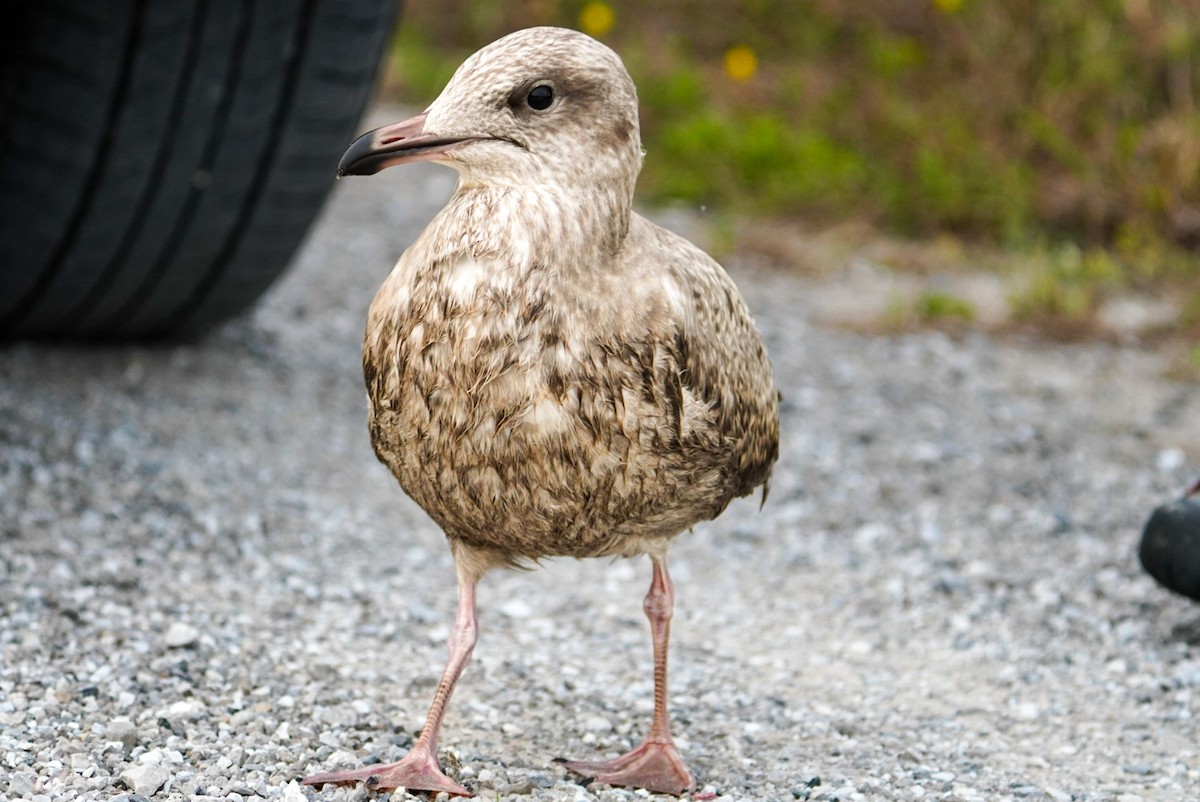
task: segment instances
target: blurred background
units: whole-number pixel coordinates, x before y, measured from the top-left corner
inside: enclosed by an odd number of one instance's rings
[[[388,98],[420,106],[432,101],[464,56],[513,29],[542,24],[576,27],[606,42],[622,55],[639,88],[647,162],[638,191],[642,203],[677,204],[709,212],[713,249],[723,256],[736,249],[825,271],[850,249],[872,246],[889,269],[921,273],[985,269],[1003,278],[1004,323],[1064,336],[1107,336],[1096,317],[1116,295],[1132,293],[1147,299],[1137,335],[1186,343],[1181,369],[1200,369],[1200,286],[1194,248],[1200,244],[1200,117],[1196,99],[1200,66],[1200,3],[1190,0],[860,0],[669,0],[652,4],[629,0],[410,0],[393,39],[384,90]],[[890,305],[881,326],[970,324],[980,315],[971,298],[956,294],[951,283]],[[831,231],[840,247],[797,260],[793,240]]]

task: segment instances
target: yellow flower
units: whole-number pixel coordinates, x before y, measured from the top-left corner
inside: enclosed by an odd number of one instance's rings
[[[742,82],[749,80],[756,74],[758,66],[756,55],[750,47],[743,45],[737,45],[727,50],[724,56],[724,69],[726,74],[735,81]]]
[[[611,6],[600,0],[592,0],[581,9],[579,20],[580,27],[586,33],[597,38],[601,37],[611,29],[615,22],[615,14]]]
[[[933,5],[942,12],[948,14],[953,14],[960,10],[963,5],[965,0],[932,0]]]

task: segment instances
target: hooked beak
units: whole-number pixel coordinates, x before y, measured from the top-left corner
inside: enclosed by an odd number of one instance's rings
[[[443,154],[462,144],[484,138],[476,136],[443,136],[423,131],[427,111],[406,120],[379,128],[364,134],[352,143],[340,160],[337,170],[337,177],[352,175],[371,175],[391,166],[422,161],[436,160]]]

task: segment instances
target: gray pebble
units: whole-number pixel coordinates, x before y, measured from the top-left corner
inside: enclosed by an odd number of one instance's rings
[[[120,780],[133,790],[137,795],[152,795],[170,779],[170,772],[167,767],[159,763],[145,763],[128,767],[120,773]]]
[[[29,770],[13,772],[8,781],[8,792],[11,797],[18,799],[28,797],[33,793],[38,776]]]

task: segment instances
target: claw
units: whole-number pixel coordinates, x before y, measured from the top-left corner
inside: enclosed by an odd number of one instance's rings
[[[680,795],[694,787],[694,780],[672,742],[647,741],[637,748],[625,754],[606,761],[563,761],[564,766],[575,773],[612,785],[642,788],[655,792]]]
[[[399,762],[383,765],[370,765],[358,769],[320,773],[306,778],[301,782],[308,785],[365,783],[368,790],[391,790],[402,787],[408,790],[441,791],[451,795],[469,797],[474,795],[471,791],[447,777],[433,756],[416,748]]]

